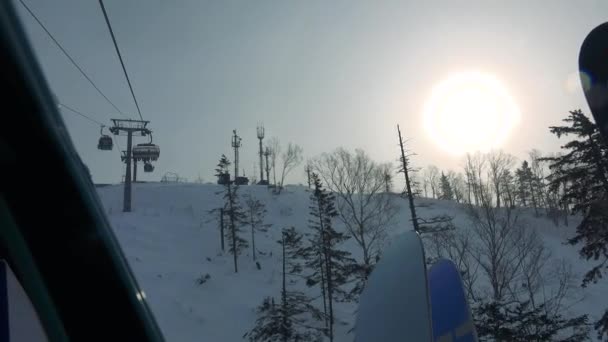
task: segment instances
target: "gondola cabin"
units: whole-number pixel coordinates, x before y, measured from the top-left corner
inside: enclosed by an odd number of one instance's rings
[[[111,137],[107,135],[103,135],[99,138],[98,145],[98,149],[101,150],[112,150],[113,148],[113,141]]]

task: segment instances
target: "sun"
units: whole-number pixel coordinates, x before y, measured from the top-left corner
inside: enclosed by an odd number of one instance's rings
[[[425,104],[424,111],[424,126],[431,139],[442,149],[454,155],[461,155],[469,152],[484,151],[500,148],[509,136],[514,127],[519,123],[520,115],[519,109],[507,90],[497,78],[490,74],[474,71],[453,74],[435,86]]]

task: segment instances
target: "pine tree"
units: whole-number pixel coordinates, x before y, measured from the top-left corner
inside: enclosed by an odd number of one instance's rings
[[[246,240],[239,235],[242,233],[241,224],[245,221],[246,217],[238,201],[238,186],[230,182],[226,182],[223,186],[224,214],[227,219],[226,225],[227,229],[226,232],[229,245],[229,251],[233,256],[234,267],[235,273],[238,273],[238,255],[240,255],[241,251],[247,248],[248,244]],[[220,179],[229,172],[228,169],[231,163],[225,155],[222,156],[217,166],[216,175]]]
[[[536,216],[538,216],[538,211],[537,200],[535,195],[534,186],[534,176],[528,162],[524,160],[521,167],[516,170],[517,183],[518,193],[518,197],[520,202],[522,206],[527,207],[530,203],[534,207]]]
[[[245,201],[246,209],[245,207],[247,219],[246,219],[251,229],[251,233],[252,255],[254,262],[256,259],[255,232],[266,232],[271,225],[264,223],[264,219],[267,212],[264,204],[252,196],[247,196]]]
[[[480,341],[538,342],[545,341],[566,341],[570,342],[585,341],[589,339],[587,314],[571,318],[565,318],[559,313],[552,313],[547,310],[544,305],[533,306],[530,301],[522,302],[505,302],[495,301],[488,303],[480,303],[474,310],[475,323]]]
[[[606,159],[608,152],[608,147],[600,135],[598,127],[578,109],[570,112],[569,116],[563,120],[568,125],[550,127],[550,131],[559,138],[563,136],[571,136],[575,138],[561,147],[568,152],[563,155],[544,159],[551,162],[549,167],[552,173],[549,177],[550,182],[549,186],[555,189],[563,186],[562,204],[572,205],[572,212],[584,216],[576,229],[576,235],[568,241],[571,245],[583,244],[579,253],[588,260],[592,259],[598,262],[584,277],[583,286],[597,282],[608,267],[608,163]],[[608,335],[608,309],[595,325],[600,340],[604,334]]]
[[[439,199],[446,200],[453,200],[454,196],[453,192],[452,187],[447,176],[442,172],[440,178],[441,194],[439,198]]]
[[[300,253],[306,260],[305,266],[312,271],[307,277],[307,286],[320,286],[324,305],[324,312],[326,319],[326,334],[333,342],[335,317],[333,308],[334,302],[348,299],[348,293],[341,287],[348,281],[349,277],[355,270],[355,260],[350,257],[350,252],[339,249],[339,245],[349,238],[345,233],[337,232],[333,227],[333,219],[337,214],[334,204],[334,195],[325,191],[317,174],[313,172],[312,179],[314,190],[311,196],[310,215],[309,224],[313,232],[310,240],[310,245],[302,249]]]
[[[274,298],[266,297],[258,309],[258,317],[256,321],[256,325],[249,334],[250,341],[303,341],[318,340],[321,328],[314,325],[314,320],[319,321],[324,318],[322,313],[311,304],[311,299],[299,291],[289,290],[287,286],[289,277],[299,275],[303,269],[298,259],[302,244],[302,235],[297,232],[294,227],[282,230],[282,239],[278,241],[282,248],[282,276],[281,299],[280,304],[275,304]]]

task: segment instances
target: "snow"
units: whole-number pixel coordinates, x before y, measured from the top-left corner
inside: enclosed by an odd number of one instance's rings
[[[168,341],[244,341],[243,336],[255,325],[255,310],[265,296],[278,296],[281,283],[280,248],[276,241],[280,239],[281,228],[292,226],[302,232],[307,231],[309,192],[302,186],[288,186],[281,195],[274,195],[263,186],[242,186],[241,195],[250,193],[266,204],[268,212],[266,222],[273,225],[269,232],[256,235],[256,247],[266,255],[257,255],[262,269],[257,269],[249,251],[239,257],[239,274],[234,274],[231,255],[221,252],[218,223],[206,212],[221,205],[221,186],[210,184],[139,183],[133,186],[133,213],[122,213],[123,188],[119,185],[98,188],[98,193],[117,237],[165,336]],[[525,214],[527,222],[539,232],[544,242],[556,257],[563,257],[571,262],[578,282],[591,264],[579,258],[576,247],[563,244],[567,237],[572,236],[575,224],[571,222],[570,227],[555,227],[548,219],[534,218],[531,212]],[[584,297],[570,307],[571,312],[577,314],[589,313],[593,322],[608,305],[605,299],[608,292],[608,281],[584,288],[576,287]],[[454,202],[423,199],[418,201],[420,216],[427,217],[440,214],[453,215],[457,227],[466,227],[469,223],[460,206]],[[339,303],[336,308],[336,314],[339,322],[336,327],[336,341],[352,341],[354,336],[351,330],[355,322],[356,305]],[[394,237],[412,229],[406,201],[397,198],[400,208],[398,223],[389,233],[388,243]],[[353,252],[354,257],[359,257],[356,246],[350,241],[345,247]],[[207,274],[211,276],[204,284],[198,284],[197,279]],[[301,289],[312,294],[319,290],[301,285]]]

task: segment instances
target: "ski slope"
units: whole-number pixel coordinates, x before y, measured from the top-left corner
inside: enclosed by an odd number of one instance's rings
[[[268,212],[266,222],[273,225],[268,233],[256,234],[256,248],[265,255],[258,254],[261,270],[257,269],[249,250],[239,258],[239,274],[233,272],[232,256],[221,252],[218,223],[206,212],[221,205],[221,186],[210,184],[185,184],[148,183],[133,185],[133,213],[122,213],[123,188],[119,185],[98,188],[98,193],[117,237],[165,336],[168,341],[242,341],[245,334],[254,326],[256,315],[255,310],[265,296],[278,296],[281,283],[280,248],[276,241],[280,239],[281,228],[292,226],[302,232],[307,231],[309,192],[303,186],[288,186],[281,195],[274,195],[263,186],[241,186],[240,194],[251,194],[266,204]],[[526,213],[526,219],[541,235],[544,242],[556,257],[564,257],[572,262],[578,283],[589,264],[579,258],[575,248],[562,244],[572,234],[574,225],[555,227],[546,219],[537,219]],[[607,306],[608,282],[583,289],[576,287],[582,298],[569,309],[576,314],[588,313],[594,321]],[[456,226],[466,230],[468,221],[460,206],[454,202],[424,199],[418,200],[420,216],[427,217],[444,213],[453,216]],[[336,341],[353,341],[353,334],[348,332],[353,326],[356,304],[337,304],[336,311],[338,322],[336,329]],[[401,207],[397,224],[388,231],[389,237],[411,229],[406,200],[395,198]],[[350,249],[355,257],[359,257],[358,250],[351,242],[344,247]],[[210,277],[204,284],[198,284],[196,279],[208,273]],[[310,294],[316,294],[317,288],[308,289],[302,282],[299,286]],[[245,238],[250,239],[250,231],[246,230]]]

